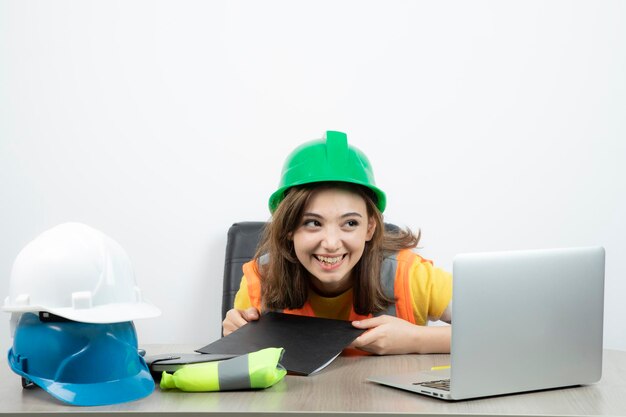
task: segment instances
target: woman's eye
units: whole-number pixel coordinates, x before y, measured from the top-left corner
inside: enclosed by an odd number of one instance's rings
[[[303,222],[304,226],[309,227],[316,227],[321,225],[319,221],[315,220],[306,220]]]
[[[352,227],[357,227],[359,224],[360,223],[356,220],[348,220],[346,223],[347,226]]]

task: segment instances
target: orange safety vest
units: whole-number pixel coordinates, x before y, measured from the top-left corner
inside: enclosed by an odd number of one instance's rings
[[[409,268],[416,262],[432,262],[421,257],[410,250],[406,249],[385,257],[381,266],[381,281],[385,294],[396,299],[396,303],[389,306],[386,311],[379,313],[379,315],[385,314],[395,316],[415,324],[415,320],[412,308],[409,275]],[[243,271],[246,278],[251,305],[261,311],[261,279],[258,273],[257,260],[252,260],[243,265]],[[284,309],[284,313],[313,317],[316,316],[310,304],[307,300],[303,307],[298,309]],[[372,314],[366,316],[357,314],[353,306],[348,320],[353,321],[372,317]]]

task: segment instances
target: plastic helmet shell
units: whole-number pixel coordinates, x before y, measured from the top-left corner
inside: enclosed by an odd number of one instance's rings
[[[64,223],[44,232],[24,247],[14,262],[11,275],[9,296],[5,299],[3,310],[16,313],[45,311],[71,320],[89,323],[113,323],[158,316],[161,312],[158,308],[142,299],[141,292],[136,282],[131,262],[127,254],[119,244],[99,231],[80,223]]]
[[[13,345],[8,354],[8,361],[11,368],[15,373],[34,383],[56,398],[73,405],[84,406],[108,405],[130,401],[145,397],[152,393],[155,385],[145,361],[138,353],[136,332],[132,322],[104,324],[82,323],[69,321],[51,322],[42,322],[37,315],[25,312],[20,319],[15,332]]]
[[[311,183],[332,181],[352,183],[362,185],[370,189],[376,197],[376,205],[382,213],[386,206],[386,197],[383,191],[376,187],[372,166],[364,153],[355,147],[348,145],[346,133],[334,131],[326,131],[326,139],[315,140],[305,143],[294,150],[287,158],[284,164],[278,190],[273,193],[269,200],[269,210],[273,213],[284,197],[287,190],[291,187]]]

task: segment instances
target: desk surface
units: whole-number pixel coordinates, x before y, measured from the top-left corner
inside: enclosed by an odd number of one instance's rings
[[[449,364],[449,355],[416,355],[349,357],[340,356],[326,368],[313,376],[305,377],[288,375],[281,382],[266,390],[241,392],[187,393],[174,390],[162,391],[157,387],[152,395],[137,401],[110,406],[90,407],[77,407],[65,405],[38,388],[22,390],[19,377],[11,372],[6,362],[0,368],[0,414],[34,413],[43,414],[67,414],[79,415],[89,413],[143,414],[152,416],[186,412],[187,416],[214,413],[228,413],[232,416],[253,414],[258,417],[280,413],[299,415],[357,413],[361,415],[388,415],[419,414],[440,416],[477,414],[482,415],[565,415],[569,416],[626,415],[626,352],[606,350],[604,354],[603,376],[601,381],[594,385],[457,402],[447,402],[383,386],[366,381],[369,375],[405,372]],[[194,346],[144,346],[149,354],[192,351]]]

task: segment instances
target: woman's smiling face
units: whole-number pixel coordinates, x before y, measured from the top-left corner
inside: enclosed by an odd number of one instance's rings
[[[321,188],[314,191],[304,209],[300,224],[292,235],[296,255],[299,261],[310,274],[312,286],[322,295],[333,296],[344,292],[352,286],[352,271],[364,252],[365,243],[372,238],[376,225],[375,221],[367,215],[366,203],[360,195],[344,188]]]

